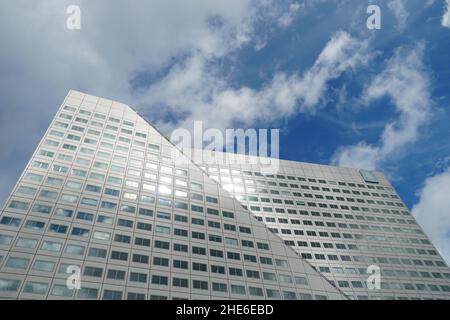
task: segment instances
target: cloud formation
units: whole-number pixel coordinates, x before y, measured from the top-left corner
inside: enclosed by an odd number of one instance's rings
[[[423,189],[419,191],[420,198],[418,202],[412,209],[412,213],[430,238],[448,264],[450,264],[450,184],[450,171],[449,170],[429,178],[425,181]]]
[[[430,116],[432,103],[430,95],[430,82],[428,74],[422,61],[425,47],[422,42],[411,49],[407,47],[401,47],[397,49],[394,55],[387,63],[387,67],[371,81],[363,93],[362,100],[367,104],[384,97],[388,97],[399,114],[399,118],[385,125],[378,144],[372,145],[363,141],[354,145],[341,147],[335,153],[332,159],[332,163],[343,166],[371,169],[377,168],[385,161],[402,155],[408,145],[416,141],[419,137],[420,128],[426,123]]]
[[[443,27],[445,27],[450,28],[450,0],[446,0],[446,5],[444,14],[441,21]]]
[[[198,52],[178,64],[174,65],[166,77],[155,83],[146,91],[144,100],[146,106],[163,106],[166,111],[176,115],[174,124],[161,123],[160,126],[187,127],[195,120],[204,120],[208,126],[221,129],[227,128],[236,123],[246,126],[265,121],[275,122],[293,115],[299,112],[312,113],[326,96],[329,81],[337,78],[346,72],[367,64],[371,57],[369,49],[369,40],[360,40],[343,31],[335,33],[325,46],[313,65],[302,74],[296,72],[290,75],[282,72],[275,73],[274,77],[259,89],[255,89],[245,86],[235,88],[220,75],[216,73],[205,55]]]
[[[129,3],[117,0],[97,1],[81,1],[59,0],[35,1],[17,0],[0,2],[0,36],[2,43],[0,54],[0,101],[2,105],[0,109],[0,145],[9,152],[1,153],[0,166],[5,171],[0,176],[0,204],[9,192],[43,133],[51,117],[69,89],[75,89],[136,105],[140,104],[140,96],[130,88],[130,78],[144,71],[153,73],[170,67],[174,60],[192,54],[201,56],[204,61],[223,58],[246,45],[258,42],[259,37],[264,37],[266,28],[256,29],[262,23],[269,30],[281,27],[279,21],[287,11],[293,20],[295,14],[295,3],[290,1],[272,1],[234,0],[220,1],[198,0],[188,4],[182,1],[156,1],[135,0]],[[66,27],[66,7],[77,3],[81,9],[81,30],[70,31]],[[23,134],[12,119],[21,119],[22,128],[27,128],[27,134]],[[292,3],[294,9],[289,10]]]
[[[402,31],[406,27],[408,18],[409,17],[409,13],[406,7],[406,0],[389,0],[387,4],[389,9],[391,10],[395,17],[397,21],[397,25],[396,26],[399,31]]]

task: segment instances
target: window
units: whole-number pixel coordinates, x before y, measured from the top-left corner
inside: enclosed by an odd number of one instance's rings
[[[217,283],[213,282],[212,285],[212,290],[214,291],[223,292],[227,292],[227,285],[223,283]]]
[[[82,220],[89,221],[93,221],[94,215],[94,214],[83,212],[79,211],[77,214],[77,219]]]
[[[118,234],[116,234],[114,238],[114,241],[124,243],[130,243],[131,239],[131,237],[129,236]]]
[[[123,205],[120,207],[120,211],[122,211],[128,213],[132,213],[134,214],[136,212],[136,208],[132,206],[127,205]]]
[[[27,202],[12,200],[9,206],[9,208],[14,209],[21,210],[23,211],[28,210],[29,206],[29,202],[28,204]]]
[[[67,245],[65,252],[65,253],[77,255],[83,255],[85,250],[85,248],[84,246],[74,245]]]
[[[231,293],[238,294],[246,294],[245,292],[245,288],[244,286],[240,286],[233,284],[231,286]]]
[[[169,213],[158,211],[157,214],[157,218],[169,220],[171,219],[170,213]]]
[[[287,291],[283,291],[283,295],[284,299],[289,300],[293,300],[297,299],[296,293],[294,292]],[[311,295],[307,294],[300,294],[301,301],[302,300],[311,300]]]
[[[25,293],[38,294],[42,295],[46,293],[48,289],[48,285],[47,283],[33,282],[29,281],[25,284],[24,291]]]
[[[107,251],[106,249],[94,248],[90,248],[89,251],[88,255],[91,257],[107,258],[106,257]]]
[[[21,283],[19,280],[0,279],[0,292],[10,291],[12,292],[16,292],[18,289]]]
[[[110,240],[111,236],[111,234],[107,232],[103,232],[97,231],[95,232],[94,233],[94,239],[98,240],[102,240],[106,241]]]
[[[7,262],[6,265],[6,267],[10,268],[21,269],[25,269],[27,268],[29,263],[29,259],[24,258],[20,258],[10,257]]]
[[[211,273],[214,273],[225,274],[225,267],[221,266],[213,265],[211,267]]]
[[[152,278],[152,284],[163,285],[168,285],[168,277],[157,275],[153,275]]]
[[[210,249],[210,256],[214,257],[223,258],[223,251],[214,249]]]
[[[193,280],[193,288],[195,289],[204,290],[208,290],[208,282],[206,281],[197,280]]]
[[[206,250],[205,248],[193,246],[192,249],[192,253],[195,254],[202,255],[206,255]]]
[[[120,280],[124,280],[125,278],[126,272],[121,270],[119,270],[109,269],[107,273],[107,278],[109,279]]]
[[[188,263],[187,261],[179,260],[173,260],[173,266],[174,268],[183,269],[188,269]]]
[[[122,292],[120,291],[108,290],[104,290],[103,299],[104,300],[121,300],[122,298]]]
[[[67,230],[67,226],[56,224],[51,224],[49,228],[49,231],[57,233],[65,234]]]
[[[207,270],[207,265],[202,263],[193,262],[192,265],[192,270],[197,271],[206,272]]]
[[[195,239],[205,240],[205,235],[204,233],[192,231],[192,238]]]
[[[153,210],[149,209],[141,208],[139,210],[139,215],[148,216],[150,217],[153,216]]]
[[[258,271],[250,270],[246,270],[246,274],[248,278],[253,278],[258,279],[260,278],[259,273]]]
[[[238,244],[238,240],[234,238],[225,237],[225,243],[229,245],[237,246]]]
[[[72,216],[73,212],[72,210],[60,208],[57,208],[54,214],[57,216],[68,218],[70,218]]]
[[[127,261],[128,259],[128,253],[125,252],[113,251],[111,253],[111,259],[119,260],[123,261]]]
[[[175,287],[181,287],[188,288],[188,279],[180,278],[178,278],[174,277],[173,280],[172,285]]]
[[[43,178],[43,176],[41,175],[36,174],[32,173],[27,173],[25,177],[25,179],[30,181],[37,182],[41,182]]]
[[[137,229],[141,230],[150,231],[151,231],[152,227],[152,225],[147,223],[139,222],[137,224]],[[168,228],[166,229],[165,229],[165,233],[170,233],[170,228]],[[165,228],[166,228],[167,227],[163,227]]]
[[[73,195],[64,194],[62,195],[60,200],[64,202],[75,204],[78,200],[78,197]]]
[[[173,247],[174,251],[184,252],[188,252],[188,246],[183,244],[174,243],[174,246]]]
[[[115,203],[110,202],[106,201],[102,201],[101,204],[101,208],[112,210],[115,210],[117,208],[117,204]]]
[[[144,283],[148,282],[147,281],[147,274],[134,272],[131,272],[130,275],[130,281]]]
[[[21,223],[21,219],[17,218],[7,217],[9,216],[3,216],[1,220],[0,219],[0,224],[1,224],[14,227],[19,227],[20,223]]]
[[[150,240],[148,239],[136,237],[135,240],[135,244],[138,245],[143,246],[150,247]]]
[[[27,248],[33,249],[36,248],[38,241],[39,240],[23,238],[19,238],[17,242],[16,243],[16,247]]]
[[[61,249],[61,244],[56,242],[48,241],[44,241],[41,248],[42,248],[42,250],[53,252],[59,252]]]
[[[133,254],[133,258],[132,261],[138,263],[148,264],[149,260],[149,257],[145,255],[135,254]]]
[[[88,237],[89,233],[89,230],[87,229],[75,227],[73,227],[71,234],[75,236],[86,237]]]
[[[33,207],[32,211],[35,212],[39,213],[48,214],[51,212],[52,208],[53,207],[45,205],[39,204],[35,204]]]
[[[51,293],[52,295],[57,296],[72,297],[73,295],[73,290],[67,288],[67,286],[63,285],[54,285]]]
[[[17,189],[17,193],[26,194],[26,195],[30,195],[34,196],[37,190],[36,188],[29,187],[25,186],[21,186]]]
[[[84,276],[97,277],[99,278],[102,277],[103,271],[103,270],[104,269],[95,267],[87,266],[86,266],[83,274]]]
[[[281,299],[281,295],[279,291],[280,290],[270,289],[266,289],[267,296],[270,298],[277,299]]]
[[[87,191],[97,193],[101,192],[101,187],[99,186],[87,184],[85,190]]]
[[[35,230],[41,230],[45,227],[45,223],[43,222],[31,220],[28,220],[25,225],[25,228]],[[3,217],[2,221],[0,221],[0,223],[4,224],[3,223],[3,219],[8,217]],[[19,220],[17,227],[20,223],[20,219],[16,219]]]
[[[242,269],[230,267],[229,270],[229,274],[233,276],[237,276],[241,277],[243,276],[243,272]]]
[[[235,252],[227,252],[227,255],[228,259],[236,260],[240,260],[240,254]]]
[[[222,240],[221,236],[215,235],[210,234],[209,237],[209,241],[214,242],[216,242],[221,243],[222,241]]]
[[[82,190],[82,188],[83,184],[78,182],[72,181],[68,181],[66,184],[66,188],[77,190]],[[70,196],[66,195],[65,194],[64,199],[67,199],[63,201],[71,202],[72,204],[72,201],[77,201],[75,200],[71,200]]]

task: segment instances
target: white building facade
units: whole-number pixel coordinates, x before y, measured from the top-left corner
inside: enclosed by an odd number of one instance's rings
[[[197,158],[187,160],[182,164],[173,162],[173,145],[132,109],[128,105],[70,90],[0,213],[0,298],[5,299],[449,299],[450,270],[429,241],[382,173],[361,172],[357,170],[283,161],[277,174],[264,176],[255,165],[206,165]],[[368,288],[368,267],[380,270],[379,287]]]

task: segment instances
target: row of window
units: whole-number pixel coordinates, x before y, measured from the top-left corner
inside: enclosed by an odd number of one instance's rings
[[[343,255],[339,256],[335,254],[331,254],[327,255],[319,253],[314,254],[302,252],[300,256],[304,259],[309,260],[315,259],[318,260],[341,261],[348,262],[352,261],[368,265],[375,264],[408,265],[434,267],[438,267],[447,268],[446,264],[440,260],[425,260],[405,258],[389,257],[384,257],[364,256],[355,256]]]
[[[212,282],[210,288],[208,281],[198,280],[192,280],[192,289],[208,291],[209,289],[220,294],[229,293],[233,295],[264,297],[264,292],[263,288],[250,286],[247,287],[242,285],[234,284],[229,285],[225,283],[216,282]],[[294,291],[281,291],[277,289],[265,288],[267,298],[278,299],[289,299],[312,300],[313,296],[308,293],[297,293]],[[46,295],[49,288],[49,284],[41,282],[28,281],[23,288],[23,292],[26,293],[41,295]],[[21,282],[18,280],[0,279],[0,292],[18,292]],[[95,288],[81,287],[77,294],[77,298],[82,299],[98,299],[99,289]],[[74,291],[67,288],[67,286],[55,284],[50,295],[64,297],[73,297]],[[102,299],[107,300],[119,300],[123,299],[123,292],[118,290],[110,290],[104,289]],[[189,280],[184,278],[172,277],[172,287],[189,288]],[[168,277],[154,275],[151,282],[158,285],[168,285]],[[142,300],[146,299],[145,293],[138,293],[128,292],[127,299],[134,300]],[[150,295],[149,299],[156,300],[164,300],[168,297],[159,295]],[[324,300],[328,298],[324,295],[315,295],[314,298],[318,300]]]
[[[82,116],[73,116],[67,113],[63,112],[59,113],[58,117],[66,121],[72,121],[77,122],[82,124],[86,124],[90,121],[87,118],[91,117],[92,113],[90,111],[82,110],[78,113]],[[95,112],[93,119],[97,120],[91,120],[90,124],[96,127],[103,128],[105,124],[106,116]],[[109,125],[107,122],[105,129],[118,132],[121,120],[113,117],[109,117],[108,119]],[[122,121],[123,126],[120,131],[120,132],[124,134],[133,135],[133,130],[134,124],[130,121]],[[143,132],[136,131],[134,136],[145,139],[147,138],[147,134]],[[70,109],[66,111],[71,111]]]
[[[332,185],[346,186],[353,187],[364,188],[367,186],[363,184],[348,183],[342,182],[329,181],[328,183]],[[327,181],[320,179],[308,178],[308,179],[300,177],[297,177],[298,180],[303,181],[307,181],[311,183],[315,183],[326,184]],[[295,180],[295,177],[291,176],[277,175],[265,175],[266,177],[273,178],[282,179]],[[93,117],[102,120],[106,120],[106,116],[101,114],[95,113]],[[62,119],[72,120],[73,117],[67,114],[59,114]],[[91,112],[84,110],[80,110],[80,114],[87,116],[91,116]],[[110,117],[109,122],[120,123],[120,119],[117,119],[113,117]],[[381,186],[367,185],[368,188],[376,188],[381,190],[385,189]],[[77,122],[87,123],[87,119],[76,118]],[[136,135],[143,138],[146,138],[146,134],[137,132]],[[225,173],[229,172],[229,169],[220,168],[221,173]],[[211,167],[209,170],[211,172],[218,172],[219,170],[216,168]],[[119,129],[115,127],[108,127],[109,130],[117,131]],[[244,171],[244,175],[252,175],[252,173],[248,171]],[[258,172],[253,173],[255,176],[264,176]],[[231,170],[232,174],[236,174],[240,172],[236,170]],[[76,108],[70,107],[73,110],[66,110],[72,112],[76,112]],[[126,121],[127,125],[131,125],[131,121]],[[126,133],[130,133],[128,130]],[[386,189],[392,189],[387,187]]]

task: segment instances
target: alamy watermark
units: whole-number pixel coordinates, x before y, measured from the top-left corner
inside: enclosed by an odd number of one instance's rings
[[[68,289],[73,290],[79,290],[81,287],[81,270],[79,266],[75,265],[71,265],[67,267],[66,273],[70,274],[66,281],[66,285]]]
[[[66,25],[67,29],[72,30],[80,30],[81,28],[81,8],[77,5],[71,5],[67,7],[66,12],[68,16],[66,21]]]
[[[278,172],[279,168],[279,129],[227,129],[223,131],[215,128],[204,129],[202,121],[194,121],[193,133],[185,128],[179,128],[173,131],[170,138],[171,142],[177,147],[172,150],[171,156],[175,164],[180,165],[186,165],[193,159],[196,164],[203,165],[213,166],[230,165],[255,165],[263,174],[274,174]]]
[[[381,10],[379,6],[377,5],[369,5],[366,12],[370,15],[367,19],[366,24],[367,28],[370,30],[380,30],[381,28]]]
[[[68,16],[66,21],[66,25],[67,29],[72,30],[81,30],[81,10],[80,6],[76,5],[69,5],[66,9],[66,13]],[[366,13],[370,16],[366,19],[366,27],[370,30],[381,30],[381,9],[378,5],[372,4],[367,7]]]
[[[370,290],[380,290],[381,288],[381,270],[379,266],[377,265],[369,265],[365,273],[370,274],[366,281],[367,288]]]

